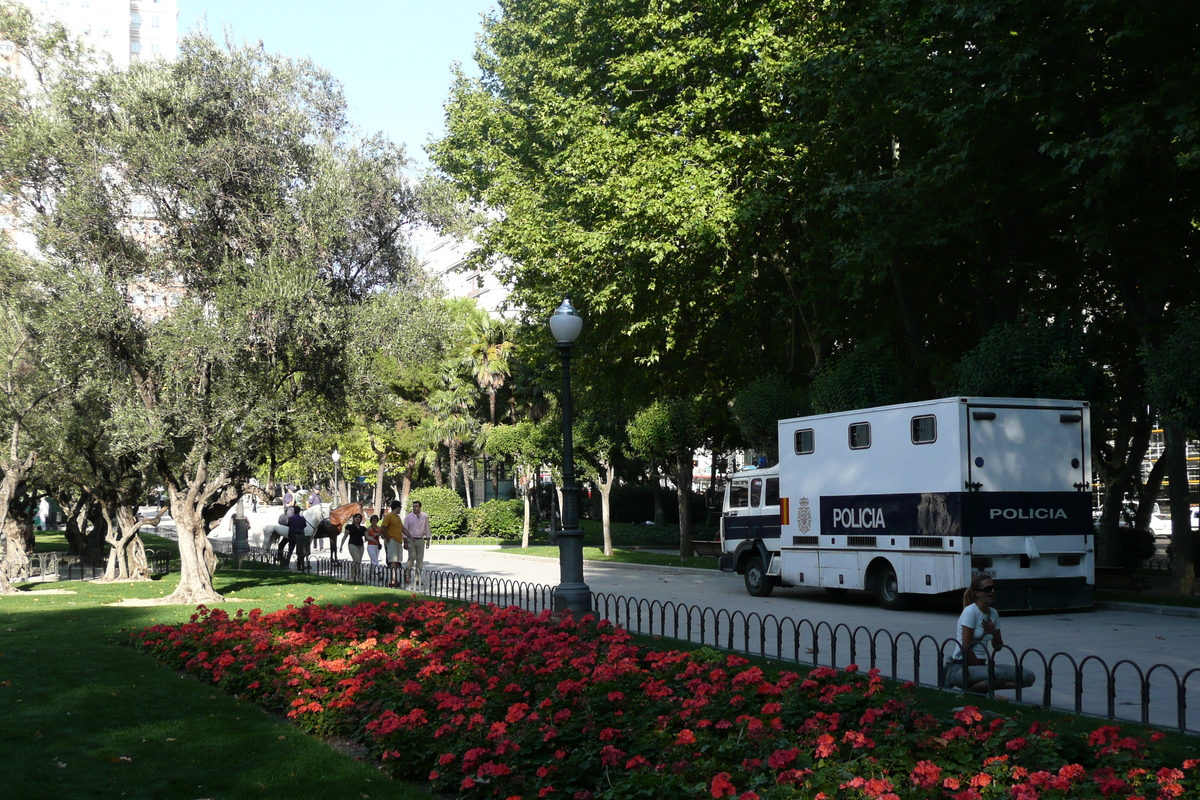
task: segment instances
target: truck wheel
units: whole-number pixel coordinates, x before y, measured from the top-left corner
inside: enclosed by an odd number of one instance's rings
[[[908,595],[900,592],[898,588],[898,581],[895,569],[889,564],[885,564],[877,579],[877,594],[880,605],[884,608],[890,610],[903,610],[909,607],[910,599]]]
[[[761,557],[756,555],[751,557],[747,562],[744,577],[746,589],[751,596],[760,597],[768,597],[772,592],[774,587],[770,577],[766,573]]]

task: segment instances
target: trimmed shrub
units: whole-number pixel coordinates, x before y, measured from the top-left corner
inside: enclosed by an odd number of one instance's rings
[[[1142,562],[1154,557],[1156,553],[1156,542],[1153,533],[1149,530],[1121,529],[1117,547],[1122,565],[1128,565],[1131,569],[1139,567]]]
[[[610,500],[613,522],[630,523],[642,523],[654,520],[654,500],[652,488],[644,485],[631,484],[614,487]],[[665,525],[679,525],[678,498],[675,489],[663,488],[662,495]],[[704,494],[692,493],[690,507],[693,523],[703,523],[708,515]],[[600,515],[598,511],[595,518],[599,519]]]
[[[643,485],[629,484],[614,487],[610,499],[613,522],[632,523],[639,523],[654,520],[654,507],[653,492],[651,488]],[[670,508],[665,508],[666,514],[670,516]],[[664,497],[664,508],[669,504]]]
[[[468,535],[474,537],[493,537],[513,541],[520,540],[523,526],[524,508],[522,500],[497,500],[493,499],[467,511],[467,527]]]
[[[430,531],[432,536],[440,536],[455,537],[463,534],[466,524],[466,508],[464,502],[457,492],[447,488],[426,487],[411,491],[409,498],[409,503],[418,501],[422,503],[422,510],[430,517]]]

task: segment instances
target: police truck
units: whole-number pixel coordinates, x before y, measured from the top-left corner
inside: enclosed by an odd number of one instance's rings
[[[996,605],[1000,610],[1090,608],[1095,573],[1089,403],[1069,400],[956,397],[778,421],[779,464],[733,474],[725,487],[721,524],[721,570],[740,573],[751,596],[768,596],[776,586],[821,587],[834,594],[855,590],[872,591],[886,609],[905,609],[915,596],[964,590],[975,573],[988,573],[1002,587]]]

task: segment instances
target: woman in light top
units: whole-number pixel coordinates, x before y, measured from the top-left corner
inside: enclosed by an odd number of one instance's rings
[[[980,574],[974,577],[963,598],[964,608],[958,619],[956,629],[956,645],[953,658],[946,665],[944,684],[979,693],[989,691],[988,649],[997,652],[1005,645],[999,625],[999,613],[993,608],[997,591],[995,581],[990,575]],[[996,664],[994,668],[995,683],[993,689],[1015,689],[1019,680],[1022,687],[1031,686],[1035,680],[1034,673],[1024,668],[1019,675],[1013,666]]]

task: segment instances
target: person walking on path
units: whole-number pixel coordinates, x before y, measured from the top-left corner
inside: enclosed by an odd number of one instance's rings
[[[405,528],[400,516],[402,505],[399,500],[391,502],[391,509],[384,517],[381,524],[383,531],[387,537],[386,547],[389,570],[389,587],[395,587],[399,585],[400,570],[403,560],[403,553],[407,546]]]
[[[405,573],[406,582],[413,578],[416,585],[420,585],[424,566],[424,552],[427,545],[430,541],[430,521],[428,515],[422,511],[422,505],[420,501],[414,501],[412,505],[413,511],[407,515],[404,521],[404,526],[407,532],[409,556]]]
[[[280,534],[280,540],[278,546],[277,560],[280,565],[286,566],[288,563],[284,556],[285,549],[290,541],[290,534],[288,521],[292,513],[292,507],[284,505],[284,509],[277,519],[277,525],[281,528],[289,532]]]
[[[366,531],[365,537],[367,553],[371,564],[371,576],[378,575],[379,565],[379,555],[381,547],[381,541],[382,531],[379,525],[379,519],[378,515],[372,514],[370,517],[370,524]]]
[[[342,537],[341,545],[346,546],[350,557],[350,579],[357,582],[361,580],[361,561],[363,553],[366,533],[366,528],[361,524],[363,519],[362,514],[355,514],[350,522],[345,525]]]
[[[307,521],[301,513],[298,506],[294,506],[292,515],[287,520],[288,534],[288,551],[284,560],[285,567],[295,551],[297,568],[300,572],[310,570],[309,557],[309,543],[307,533]]]

